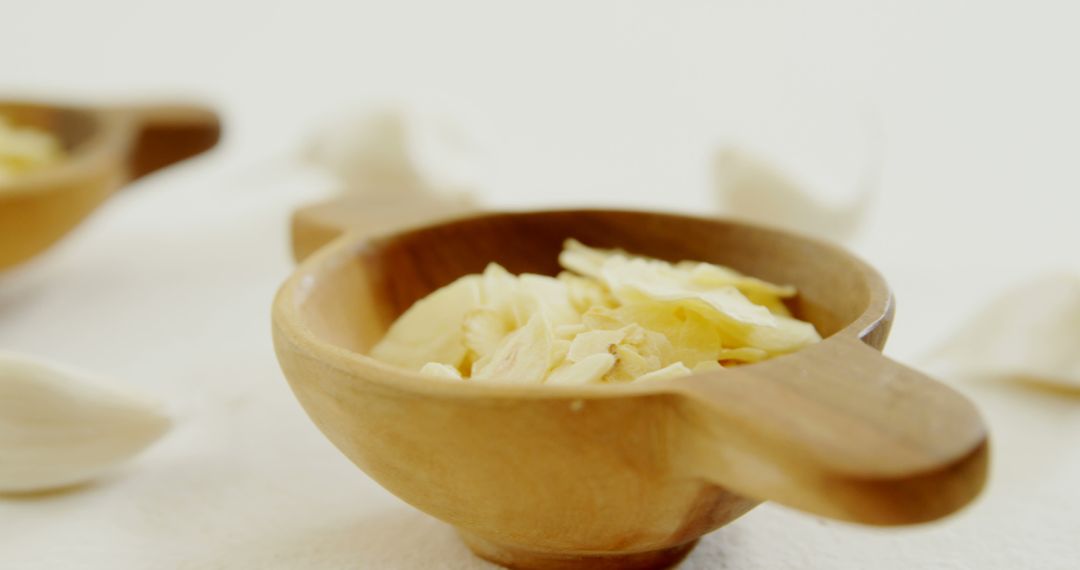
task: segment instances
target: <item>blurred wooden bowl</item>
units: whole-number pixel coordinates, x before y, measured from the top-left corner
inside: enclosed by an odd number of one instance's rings
[[[661,568],[681,558],[701,535],[730,522],[766,499],[818,515],[874,525],[921,523],[943,517],[971,501],[983,486],[988,458],[986,428],[974,406],[950,388],[880,355],[893,317],[892,295],[876,271],[840,249],[793,235],[730,221],[628,211],[560,211],[483,215],[382,237],[343,236],[305,261],[280,289],[273,308],[274,340],[280,364],[299,401],[324,434],[359,467],[404,501],[453,525],[477,555],[516,569]],[[723,264],[768,280],[798,286],[795,314],[815,324],[825,340],[801,351],[756,364],[664,382],[573,387],[437,381],[384,364],[364,355],[399,314],[424,295],[495,260],[513,272],[557,273],[557,255],[568,236],[597,247],[614,247],[667,260],[701,260]]]
[[[79,108],[23,102],[0,102],[0,113],[16,124],[33,126],[50,132],[57,136],[68,155],[62,163],[23,175],[0,185],[0,270],[19,264],[45,250],[74,228],[115,190],[125,183],[210,149],[219,141],[221,126],[217,116],[207,108],[187,106],[154,106],[123,108]]]

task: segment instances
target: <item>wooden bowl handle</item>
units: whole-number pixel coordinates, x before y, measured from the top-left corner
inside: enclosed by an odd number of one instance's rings
[[[837,519],[879,525],[891,525],[924,522],[943,517],[971,501],[980,492],[986,477],[988,449],[986,428],[977,410],[967,399],[945,385],[888,358],[856,337],[833,337],[797,353],[750,366],[687,378],[680,389],[707,428],[699,475],[735,492]]]
[[[222,129],[220,119],[216,113],[205,107],[189,105],[159,105],[125,109],[134,116],[136,133],[129,155],[129,172],[132,180],[140,178],[155,171],[204,152],[214,147],[220,139]]]

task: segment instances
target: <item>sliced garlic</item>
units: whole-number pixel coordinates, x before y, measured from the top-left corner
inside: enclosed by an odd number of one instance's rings
[[[102,386],[74,373],[10,353],[0,353],[0,493],[25,493],[65,487],[89,480],[144,449],[167,431],[170,421],[156,405],[119,390]]]
[[[577,362],[568,361],[562,366],[552,371],[545,383],[556,385],[579,385],[600,382],[616,363],[616,356],[605,352],[590,355]]]
[[[471,378],[480,381],[503,381],[509,383],[527,384],[543,382],[553,363],[553,335],[550,324],[543,313],[536,313],[531,317],[526,325],[508,335],[490,356],[475,362]]]
[[[461,364],[467,352],[462,324],[465,319],[480,304],[480,276],[465,276],[418,301],[403,314],[390,328],[386,335],[370,352],[373,357],[384,362],[416,371],[429,362],[439,362],[455,367]]]
[[[751,363],[760,361],[768,358],[768,352],[761,349],[750,347],[739,347],[741,348],[721,349],[718,356],[718,360],[723,361],[733,361],[745,363]]]
[[[613,250],[598,250],[568,239],[559,261],[568,271],[554,278],[535,274],[514,275],[496,263],[490,263],[482,274],[469,276],[430,294],[410,308],[371,352],[375,358],[440,378],[515,383],[587,384],[631,382],[641,378],[658,379],[756,361],[795,350],[821,339],[812,324],[791,318],[782,300],[795,294],[793,287],[770,284],[724,267],[695,262],[670,263]]]
[[[627,337],[628,328],[621,328],[614,330],[607,330],[603,329],[586,332],[577,335],[571,343],[567,358],[572,362],[578,362],[597,353],[613,353],[616,347]]]
[[[668,380],[692,374],[692,370],[681,362],[677,362],[663,368],[645,374],[638,377],[636,381],[646,382],[660,380]]]
[[[728,268],[696,262],[669,263],[665,261],[630,255],[618,250],[603,250],[591,248],[573,240],[567,240],[559,261],[565,268],[598,280],[623,307],[609,314],[599,305],[585,314],[584,321],[591,328],[618,328],[602,321],[609,316],[616,322],[636,322],[648,328],[664,332],[672,342],[676,342],[673,332],[678,326],[677,312],[694,313],[705,319],[717,331],[724,346],[733,348],[751,346],[763,349],[771,354],[785,354],[821,340],[812,324],[791,318],[781,300],[794,294],[793,287],[775,285],[743,275]]]
[[[420,369],[419,373],[426,376],[448,380],[462,380],[463,378],[460,371],[456,368],[445,364],[434,362],[429,362]]]
[[[464,342],[474,361],[490,355],[498,346],[501,341],[509,331],[503,317],[494,309],[480,308],[473,310],[466,314],[463,323]]]

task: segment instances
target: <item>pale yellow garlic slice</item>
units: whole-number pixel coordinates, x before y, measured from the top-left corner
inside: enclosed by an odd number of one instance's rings
[[[793,297],[796,293],[795,287],[776,285],[766,281],[744,275],[729,268],[709,263],[690,261],[684,261],[673,264],[676,269],[687,272],[689,283],[697,286],[710,288],[728,286],[733,286],[748,296],[755,294],[763,294],[783,298]]]
[[[567,239],[564,244],[564,248],[560,254],[558,259],[561,266],[583,276],[599,279],[604,265],[613,254],[623,253],[615,250],[603,250],[589,247],[574,239]]]
[[[581,275],[564,272],[555,278],[532,274],[514,275],[492,262],[470,287],[451,284],[461,290],[450,294],[441,290],[413,308],[401,320],[412,320],[427,333],[413,332],[413,324],[399,323],[405,332],[391,330],[379,351],[424,368],[429,375],[452,377],[459,371],[465,379],[519,383],[581,384],[595,382],[632,382],[642,377],[657,378],[686,374],[693,370],[715,370],[723,364],[746,364],[796,350],[821,339],[812,325],[790,317],[783,303],[795,290],[742,275],[730,269],[697,262],[670,263],[613,250],[597,250],[569,239],[560,260],[564,267]],[[459,326],[455,334],[428,340],[426,349],[387,351],[384,345],[394,346],[392,336],[421,338],[456,320]],[[433,347],[444,350],[448,358],[429,358]]]
[[[639,376],[635,381],[642,382],[668,380],[692,374],[692,370],[681,362],[676,362],[665,367]]]
[[[568,361],[577,362],[597,353],[611,354],[620,343],[627,337],[628,328],[621,328],[613,330],[595,330],[578,334],[571,343],[567,356]]]
[[[662,368],[664,364],[663,360],[654,352],[651,353],[636,346],[627,344],[619,344],[614,348],[615,364],[612,368],[604,377],[605,382],[631,382],[644,375]]]
[[[565,364],[553,370],[547,379],[545,384],[560,385],[580,385],[601,382],[606,374],[612,369],[616,362],[616,357],[612,354],[603,352],[590,355],[576,362],[567,360]]]
[[[592,308],[598,306],[612,308],[617,307],[617,302],[603,284],[592,278],[582,277],[565,271],[558,274],[557,279],[566,285],[572,306],[581,314]]]
[[[573,324],[567,324],[554,327],[553,331],[556,337],[560,339],[571,340],[578,335],[587,331],[588,329],[584,323],[575,323]]]
[[[411,370],[417,371],[428,362],[438,362],[458,367],[466,356],[465,335],[462,324],[467,316],[480,305],[480,276],[465,276],[418,301],[393,323],[385,336],[371,351],[371,356],[381,361]]]
[[[538,311],[543,312],[552,326],[557,326],[580,323],[580,314],[571,302],[570,293],[566,283],[555,278],[547,276],[531,274],[522,274],[519,278],[518,290],[525,300],[522,304],[530,312]]]
[[[526,325],[507,335],[491,355],[474,363],[471,378],[478,381],[497,381],[512,384],[527,384],[543,382],[553,364],[553,336],[550,324],[543,313],[537,313],[530,318]]]
[[[793,352],[820,341],[821,338],[812,324],[792,318],[776,315],[777,325],[774,327],[754,327],[748,330],[745,337],[744,345],[763,350],[771,354],[783,354]]]
[[[420,374],[431,377],[447,380],[463,380],[461,372],[456,368],[446,364],[435,362],[429,362],[419,369]]]
[[[489,263],[481,275],[480,294],[480,303],[483,308],[499,313],[505,320],[506,326],[512,330],[525,324],[528,316],[516,306],[517,300],[518,282],[517,277],[510,273],[498,263]]]
[[[618,315],[615,309],[599,306],[591,308],[582,315],[582,323],[590,330],[609,330],[618,329],[626,326],[626,322]]]
[[[551,355],[551,363],[563,363],[567,358],[571,345],[571,340],[557,338],[552,342]]]
[[[466,314],[462,325],[465,346],[472,356],[473,360],[477,360],[491,354],[510,330],[506,319],[496,310],[485,308],[477,308]]]
[[[720,350],[718,357],[718,361],[733,361],[743,363],[750,363],[762,361],[769,357],[769,353],[762,349],[750,347],[741,347],[739,348],[725,348]]]

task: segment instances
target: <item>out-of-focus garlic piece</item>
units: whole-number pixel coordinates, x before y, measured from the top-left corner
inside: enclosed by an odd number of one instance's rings
[[[988,304],[923,361],[923,365],[946,374],[954,373],[1017,378],[1080,391],[1080,276],[1063,274],[1045,276],[1013,288]]]
[[[126,392],[100,385],[79,374],[9,353],[0,353],[0,493],[25,493],[66,487],[92,479],[120,462],[132,457],[159,438],[170,427],[170,422],[157,405]]]
[[[53,165],[63,160],[65,154],[59,139],[50,132],[30,126],[17,126],[10,122],[4,115],[0,114],[0,183],[6,182],[24,174]]]
[[[742,150],[728,148],[720,151],[715,158],[715,186],[722,213],[751,221],[842,242],[853,237],[867,216],[877,194],[878,186],[873,179],[863,180],[856,195],[846,204],[832,205],[817,199],[795,180],[760,158]],[[877,174],[868,172],[864,179]]]
[[[305,154],[309,161],[330,171],[341,180],[347,192],[388,199],[429,194],[459,195],[477,191],[482,185],[475,137],[470,136],[460,125],[446,116],[418,108],[399,106],[387,106],[336,121],[315,136]]]

